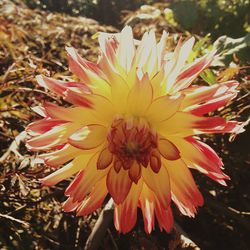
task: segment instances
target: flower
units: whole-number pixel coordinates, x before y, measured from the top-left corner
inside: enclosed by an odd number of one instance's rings
[[[211,117],[206,114],[219,108],[236,96],[238,83],[234,80],[209,86],[190,85],[211,63],[215,54],[211,52],[189,64],[185,64],[194,44],[194,37],[184,41],[180,39],[173,53],[166,51],[167,33],[163,32],[161,39],[157,44],[154,31],[146,32],[140,41],[134,39],[131,28],[127,26],[120,33],[114,34],[99,33],[100,53],[97,63],[85,60],[71,47],[67,48],[70,69],[80,80],[66,82],[38,75],[37,80],[39,84],[61,96],[73,106],[65,108],[46,101],[41,108],[36,106],[33,110],[45,118],[30,124],[27,128],[28,135],[27,146],[33,151],[47,151],[40,155],[46,164],[58,170],[42,179],[42,184],[49,186],[54,185],[63,180],[75,175],[74,179],[64,193],[68,197],[63,206],[65,211],[76,211],[77,215],[84,216],[100,207],[108,194],[113,198],[115,208],[114,215],[115,226],[119,232],[126,233],[132,229],[137,219],[137,207],[141,207],[146,232],[150,233],[154,228],[156,216],[160,229],[169,232],[173,225],[173,217],[171,207],[171,199],[184,215],[194,217],[198,206],[203,206],[203,198],[194,181],[190,169],[196,169],[224,186],[229,177],[222,172],[222,162],[215,152],[207,145],[200,141],[198,135],[206,133],[229,133],[238,131],[238,124],[234,121],[227,121],[223,118],[216,116]]]

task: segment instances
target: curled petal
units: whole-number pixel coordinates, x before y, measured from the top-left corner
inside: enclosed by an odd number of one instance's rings
[[[166,63],[165,68],[165,75],[167,75],[166,84],[166,91],[167,93],[176,91],[176,89],[174,85],[179,74],[179,73],[183,67],[191,51],[194,44],[194,37],[192,37],[185,41],[183,44],[181,38],[179,41],[173,55],[173,58]]]
[[[43,106],[45,111],[47,115],[48,116],[53,119],[60,119],[65,121],[76,122],[80,124],[88,124],[98,122],[98,121],[89,110],[90,109],[85,109],[82,107],[73,107],[67,108],[59,106],[53,103],[47,102],[45,102]]]
[[[92,149],[97,147],[103,143],[106,135],[107,131],[106,127],[97,124],[93,124],[84,127],[78,130],[78,131],[71,135],[68,141],[72,146],[85,150]]]
[[[165,159],[170,160],[176,160],[180,158],[180,153],[177,147],[170,141],[164,138],[160,138],[158,141],[158,149],[160,153]]]
[[[141,168],[140,164],[137,163],[137,161],[134,161],[132,165],[130,166],[129,171],[129,176],[131,180],[135,183],[139,183],[138,182],[141,176]]]
[[[119,63],[126,72],[129,72],[131,68],[132,64],[135,54],[135,48],[132,30],[132,28],[128,26],[125,26],[123,30],[122,31],[121,30],[119,42],[120,41],[117,51],[117,56]]]
[[[182,103],[181,108],[185,110],[190,111],[194,114],[201,115],[215,110],[222,106],[223,106],[237,95],[236,87],[238,86],[238,82],[234,81],[224,82],[226,83],[217,84],[207,87],[208,86],[198,87],[189,93],[188,94],[188,91]]]
[[[82,93],[90,93],[90,89],[85,85],[83,83],[73,82],[66,82],[47,77],[40,75],[36,77],[36,78],[39,85],[45,88],[49,89],[54,92],[64,97],[67,91],[67,90],[71,90],[75,92]]]
[[[155,150],[151,152],[150,159],[150,166],[152,170],[156,173],[158,173],[160,171],[161,165],[161,157],[158,151],[156,150]]]
[[[100,152],[97,162],[97,168],[100,169],[104,169],[106,168],[112,163],[113,157],[112,153],[111,153],[107,147],[106,147]]]
[[[176,114],[169,119],[160,123],[156,124],[156,128],[160,135],[161,134],[167,137],[171,135],[172,136],[176,136],[185,137],[196,134],[209,133],[207,132],[211,131],[215,129],[219,129],[222,130],[225,126],[226,122],[225,119],[217,116],[213,117],[204,117],[193,115],[189,113],[185,112],[177,112]]]
[[[173,227],[174,223],[174,220],[172,210],[170,206],[166,209],[160,206],[159,202],[156,202],[156,205],[155,212],[158,222],[161,232],[163,228],[167,233],[169,233]]]

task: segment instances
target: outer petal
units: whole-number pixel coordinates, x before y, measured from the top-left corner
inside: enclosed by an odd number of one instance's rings
[[[225,119],[222,118],[217,116],[213,117],[204,117],[193,115],[189,113],[185,112],[177,112],[177,113],[167,120],[157,124],[155,124],[155,128],[158,132],[160,134],[165,137],[172,136],[176,136],[185,137],[196,134],[208,133],[213,131],[215,129],[222,129],[224,128],[226,123]]]
[[[199,191],[188,168],[181,159],[177,161],[166,161],[166,166],[170,177],[172,196],[173,201],[175,202],[181,212],[185,215],[194,217],[194,215],[196,212],[196,207],[198,206],[202,206],[204,201],[202,196]]]
[[[163,61],[165,53],[166,48],[166,44],[168,36],[168,32],[167,34],[164,30],[163,33],[159,42],[157,45],[158,62],[158,69],[159,71],[162,65],[163,65]]]
[[[46,132],[57,126],[65,124],[65,121],[57,119],[42,119],[29,124],[26,128],[26,132],[31,136],[38,136],[45,133]]]
[[[85,154],[87,153],[83,151],[68,144],[67,143],[64,147],[56,151],[51,152],[42,154],[38,156],[38,158],[43,159],[48,166],[54,167],[59,166],[80,155],[81,154]],[[88,153],[90,153],[89,150]]]
[[[144,180],[147,185],[155,194],[158,198],[160,202],[163,207],[167,208],[169,204],[171,199],[170,194],[170,184],[168,172],[164,166],[162,166],[159,172],[155,173],[150,167],[144,168],[142,168],[142,175]]]
[[[184,96],[179,95],[175,96],[171,96],[165,95],[154,100],[149,108],[146,113],[146,116],[151,123],[155,123],[167,120],[177,112],[180,106]]]
[[[56,126],[51,129],[43,134],[40,135],[28,140],[27,145],[30,149],[35,150],[46,150],[60,146],[66,143],[69,136],[74,133],[78,128],[79,130],[79,124],[77,124],[66,122],[66,123]]]
[[[85,84],[77,82],[67,82],[55,79],[40,75],[39,74],[36,78],[39,85],[45,88],[49,89],[54,92],[62,96],[65,96],[66,92],[71,89],[73,91],[80,93],[90,93],[90,90]]]
[[[210,177],[221,183],[222,179],[228,179],[229,177],[224,174],[221,169],[223,165],[222,161],[220,159],[214,151],[209,146],[190,137],[191,138],[181,139],[175,139],[175,142],[179,149],[180,147],[181,156],[185,161],[190,166],[206,174]]]
[[[82,202],[77,209],[77,216],[85,216],[93,212],[101,206],[108,192],[106,185],[106,176],[96,183],[96,184],[91,192],[87,198],[83,201]]]
[[[161,231],[163,228],[165,231],[169,233],[173,227],[174,223],[174,220],[171,207],[170,206],[166,209],[160,206],[159,202],[156,202],[156,205],[155,212],[158,222]]]
[[[65,195],[73,197],[73,201],[81,201],[85,198],[87,194],[89,194],[98,181],[102,179],[103,177],[107,175],[109,168],[108,168],[104,170],[98,170],[96,166],[97,162],[98,156],[100,152],[96,152],[98,153],[94,154],[87,164],[87,165],[84,170],[77,175],[73,181],[68,187],[65,192]]]
[[[150,78],[156,73],[158,68],[157,47],[155,35],[155,34],[152,30],[148,33],[144,33],[144,34],[136,52],[135,65],[136,65],[144,71],[142,72],[148,73],[148,74]]]
[[[216,51],[213,51],[203,57],[198,59],[191,64],[190,64],[181,72],[176,80],[176,82],[173,87],[173,92],[176,92],[182,89],[187,88],[198,75],[210,65],[212,61]]]
[[[182,103],[181,108],[185,110],[190,111],[195,114],[200,115],[213,111],[222,106],[223,106],[237,95],[237,91],[235,90],[238,85],[238,82],[234,81],[231,81],[223,83],[214,85],[209,87],[206,86],[202,87],[198,87],[189,93],[187,93],[185,98]]]
[[[72,161],[58,170],[49,175],[41,180],[42,184],[48,186],[56,185],[59,182],[70,177],[77,172],[84,169],[86,166],[91,156],[92,155],[82,155],[77,157]]]
[[[167,93],[172,92],[176,90],[173,86],[180,71],[183,67],[192,49],[194,42],[194,37],[192,37],[186,41],[183,44],[180,38],[179,42],[174,52],[173,59],[166,63],[165,68],[165,73],[167,77],[166,84],[166,91]]]
[[[114,215],[114,221],[116,229],[120,232],[125,233],[129,232],[134,226],[136,222],[137,218],[137,210],[138,200],[141,192],[142,186],[142,180],[140,180],[137,184],[133,184],[131,188],[127,197],[123,203],[119,205],[116,205]]]
[[[153,190],[152,192],[144,182],[140,198],[140,206],[142,210],[143,217],[144,223],[144,228],[146,233],[149,235],[154,228],[155,224],[154,212],[155,208],[155,196],[153,192]]]
[[[117,51],[117,56],[119,63],[124,69],[127,73],[130,71],[135,54],[135,48],[132,30],[132,28],[128,26],[126,26],[122,31],[121,30],[119,42],[120,41]]]
[[[116,172],[114,168],[115,167],[111,167],[109,172],[107,176],[107,187],[109,191],[109,192],[114,200],[115,203],[119,205],[120,204],[125,200],[130,190],[132,183],[132,182],[128,175],[128,171],[123,169],[122,167],[119,172],[119,173]]]
[[[82,58],[73,47],[66,47],[67,53],[68,51],[69,66],[70,70],[84,82],[89,84],[88,86],[91,88],[94,93],[99,94],[106,96],[110,96],[110,89],[108,83],[104,80],[105,77],[102,71],[98,65],[88,61]]]
[[[63,204],[63,208],[64,212],[69,212],[73,211],[79,206],[79,202],[78,201],[74,202],[72,197],[69,197]]]
[[[43,106],[47,116],[48,116],[54,119],[62,119],[60,120],[75,122],[81,124],[85,124],[96,123],[100,121],[90,112],[93,110],[82,108],[84,107],[73,107],[67,108],[59,106],[53,103],[45,102]]]

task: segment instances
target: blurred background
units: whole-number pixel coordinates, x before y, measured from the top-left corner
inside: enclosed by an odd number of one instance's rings
[[[79,218],[72,213],[62,213],[61,204],[64,200],[64,191],[70,180],[62,182],[51,188],[41,187],[38,180],[52,171],[36,161],[36,155],[26,149],[24,141],[25,136],[24,129],[30,122],[39,118],[30,108],[48,100],[62,104],[63,100],[38,86],[34,77],[39,74],[56,77],[65,77],[71,74],[68,70],[65,46],[74,46],[84,58],[95,61],[98,54],[98,43],[94,36],[98,31],[117,32],[125,25],[131,25],[136,38],[141,38],[143,33],[150,29],[155,30],[158,39],[164,30],[169,31],[168,49],[173,50],[180,36],[186,37],[195,36],[196,42],[190,60],[203,55],[212,48],[218,49],[218,56],[211,68],[200,75],[196,84],[208,85],[233,79],[240,81],[239,94],[237,98],[216,113],[226,118],[239,120],[246,131],[238,136],[230,135],[209,135],[201,139],[212,146],[222,159],[225,167],[225,173],[232,177],[226,188],[197,173],[193,172],[196,181],[205,199],[205,205],[200,209],[195,219],[185,218],[174,207],[175,219],[188,236],[200,249],[209,250],[225,249],[232,250],[250,250],[250,172],[249,129],[250,91],[249,75],[250,61],[250,0],[196,0],[151,1],[123,0],[0,0],[0,249],[83,249],[86,241],[102,209],[87,217]],[[139,220],[134,230],[125,235],[118,235],[112,223],[100,243],[100,249],[198,249],[182,240],[178,230],[173,230],[170,235],[159,231],[157,225],[155,230],[150,236],[144,233],[142,217],[138,209]]]

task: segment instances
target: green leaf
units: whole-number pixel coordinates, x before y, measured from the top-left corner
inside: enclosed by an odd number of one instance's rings
[[[232,58],[233,54],[236,54],[240,57],[240,52],[246,49],[248,49],[249,51],[250,45],[250,34],[249,34],[244,37],[234,39],[230,37],[224,36],[219,37],[214,43],[214,47],[217,51],[217,56],[214,61],[213,60],[212,66],[224,66],[229,65],[229,63],[234,59]],[[242,60],[245,58],[239,58]]]
[[[208,83],[210,85],[212,85],[216,83],[216,78],[213,72],[211,71],[213,70],[207,69],[200,74],[200,75],[204,81]]]

